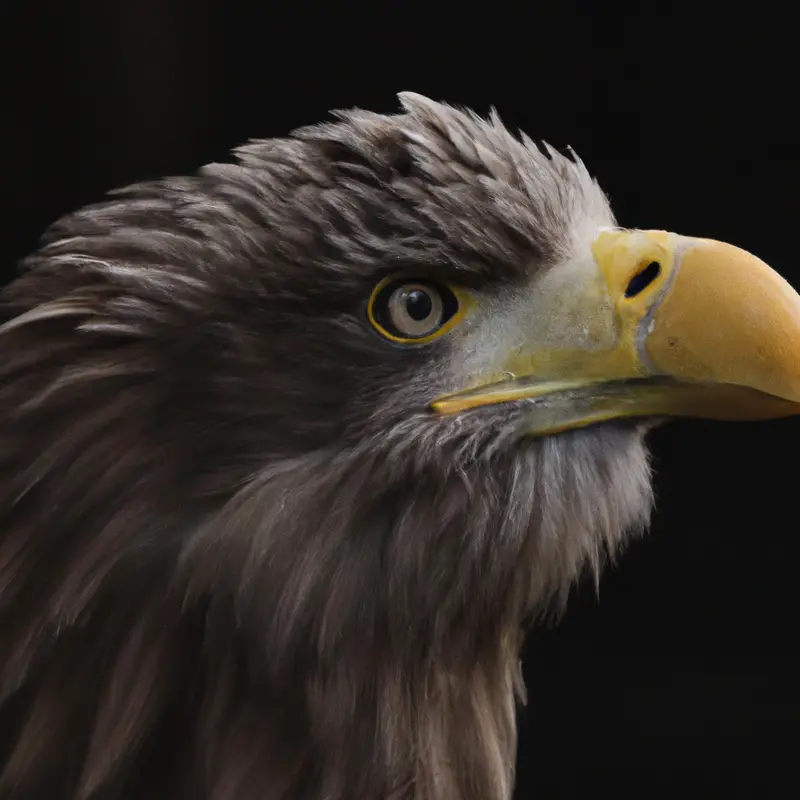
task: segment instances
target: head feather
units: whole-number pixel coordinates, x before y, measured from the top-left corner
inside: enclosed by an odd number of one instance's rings
[[[515,696],[522,694],[517,655],[522,623],[566,594],[587,563],[593,569],[647,518],[651,492],[640,427],[624,423],[532,442],[523,435],[524,408],[514,406],[443,420],[426,413],[432,393],[446,390],[451,351],[390,348],[364,324],[364,303],[376,281],[400,267],[459,279],[489,293],[570,259],[584,227],[613,223],[607,202],[579,160],[513,137],[501,123],[404,92],[402,113],[337,112],[337,121],[239,148],[236,163],[207,165],[197,175],[130,187],[55,224],[2,299],[6,323],[0,330],[0,733],[0,796],[66,798],[205,797],[211,800],[322,798],[345,800],[505,800],[512,789]]]

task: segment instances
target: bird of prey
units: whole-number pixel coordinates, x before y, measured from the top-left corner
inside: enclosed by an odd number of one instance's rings
[[[563,603],[577,575],[594,570],[649,518],[651,489],[645,434],[658,421],[677,416],[748,420],[786,416],[800,411],[800,296],[756,256],[718,241],[618,227],[606,198],[579,158],[510,133],[493,111],[489,118],[404,92],[398,114],[339,111],[333,121],[239,148],[233,163],[207,165],[194,176],[137,184],[56,223],[3,294],[0,354],[0,798],[80,800],[505,800],[512,795],[516,701],[523,697],[518,654],[524,625]]]

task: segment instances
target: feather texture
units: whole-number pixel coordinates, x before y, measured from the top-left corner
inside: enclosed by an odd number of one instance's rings
[[[513,138],[500,123],[404,93],[402,114],[339,113],[337,122],[239,148],[236,163],[208,165],[198,175],[131,187],[56,224],[3,295],[0,357],[0,798],[257,800],[502,800],[511,796],[515,743],[514,704],[523,695],[517,657],[523,622],[563,600],[585,566],[597,569],[628,532],[643,528],[650,508],[649,470],[640,426],[620,423],[532,442],[524,437],[524,402],[446,420],[427,413],[429,400],[451,388],[458,338],[427,348],[392,348],[365,325],[363,305],[376,282],[400,266],[426,275],[455,277],[482,292],[497,294],[570,257],[585,225],[613,224],[606,200],[579,161]]]

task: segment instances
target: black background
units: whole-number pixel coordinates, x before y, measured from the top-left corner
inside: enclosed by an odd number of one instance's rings
[[[53,219],[134,180],[191,171],[251,137],[269,137],[325,118],[329,109],[357,105],[384,112],[397,109],[396,91],[409,89],[485,112],[494,104],[507,124],[558,146],[572,145],[605,186],[622,225],[663,228],[730,241],[759,255],[799,287],[797,105],[800,76],[791,14],[765,4],[660,4],[644,11],[636,4],[560,2],[389,4],[153,0],[45,2],[4,1],[0,16],[2,70],[0,176],[4,280]],[[678,796],[797,797],[796,781],[780,792],[770,783],[781,766],[792,764],[800,737],[800,696],[796,647],[798,524],[797,456],[800,420],[753,424],[673,423],[653,435],[658,509],[648,538],[635,543],[603,579],[599,600],[590,586],[577,591],[560,626],[531,633],[524,657],[531,702],[522,716],[517,797],[576,797],[635,789],[647,798],[673,788]]]

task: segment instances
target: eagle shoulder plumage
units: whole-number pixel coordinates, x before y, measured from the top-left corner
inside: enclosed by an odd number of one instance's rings
[[[337,121],[241,147],[235,163],[207,165],[195,176],[135,185],[56,223],[1,298],[0,376],[0,797],[99,800],[178,798],[229,800],[501,800],[512,794],[516,701],[523,693],[517,657],[523,624],[561,602],[583,568],[594,570],[648,519],[652,497],[644,433],[655,419],[676,414],[746,418],[794,413],[797,374],[770,337],[795,325],[794,307],[723,355],[686,320],[687,292],[703,293],[714,269],[752,270],[747,303],[797,299],[763,263],[730,246],[663,233],[619,230],[603,194],[579,159],[510,135],[495,114],[489,119],[406,93],[398,115],[340,112]],[[747,355],[757,346],[771,370]]]

